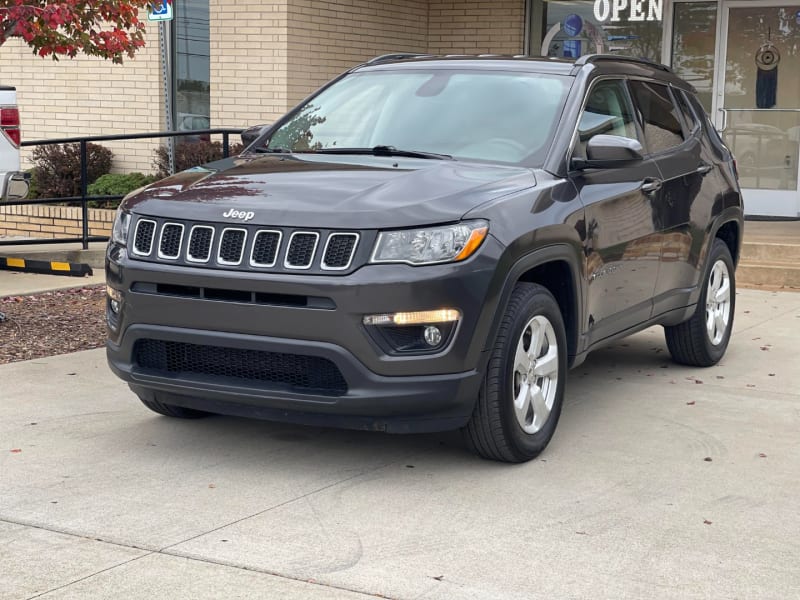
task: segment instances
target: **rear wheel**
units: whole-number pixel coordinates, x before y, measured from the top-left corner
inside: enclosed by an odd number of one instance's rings
[[[733,324],[735,304],[735,275],[733,261],[727,245],[717,237],[713,242],[710,252],[703,287],[696,311],[690,319],[675,326],[665,326],[665,337],[672,359],[679,363],[692,366],[708,367],[718,363],[725,353],[729,342]]]
[[[152,411],[165,416],[184,419],[197,419],[206,417],[211,415],[211,413],[183,407],[163,402],[158,399],[160,395],[153,393],[153,399],[145,398],[139,395],[140,401],[148,408]]]
[[[522,462],[532,459],[544,450],[554,433],[560,414],[564,392],[567,358],[566,336],[561,311],[551,293],[540,284],[518,283],[514,290],[503,318],[472,417],[463,431],[467,444],[475,453],[484,458],[509,462]]]

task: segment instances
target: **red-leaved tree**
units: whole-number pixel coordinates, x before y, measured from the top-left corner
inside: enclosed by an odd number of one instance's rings
[[[79,52],[121,63],[125,55],[133,57],[136,50],[144,46],[144,25],[139,15],[144,15],[150,2],[146,0],[64,0],[58,1],[36,0],[0,0],[0,46],[12,37],[19,37],[29,45],[35,54],[44,57],[51,56],[55,61],[60,56],[75,57]]]

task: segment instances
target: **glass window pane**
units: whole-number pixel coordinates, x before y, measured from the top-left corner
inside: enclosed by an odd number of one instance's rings
[[[648,150],[652,153],[657,153],[679,145],[684,141],[682,126],[667,86],[641,81],[631,81],[631,87],[634,99],[642,116],[644,132]]]
[[[586,104],[578,125],[578,139],[574,152],[574,156],[586,158],[586,145],[591,138],[598,134],[613,135],[637,139],[638,137],[632,109],[622,81],[614,80],[601,80],[593,86],[586,100]]]
[[[673,34],[671,51],[671,65],[676,74],[685,79],[697,89],[698,97],[707,113],[711,112],[712,106],[714,62],[717,19],[717,2],[680,2],[674,4]]]
[[[646,0],[635,5],[629,2],[622,4],[611,0],[606,4],[588,0],[547,0],[545,4],[546,38],[549,32],[556,33],[542,53],[548,56],[573,58],[592,53],[611,53],[646,58],[660,63],[663,31],[662,13],[658,9],[665,5],[660,2]],[[604,18],[598,20],[598,14]]]
[[[307,151],[337,148],[371,148],[378,145],[394,146],[399,149],[433,152],[463,158],[538,165],[543,161],[572,79],[566,76],[513,72],[435,70],[415,71],[368,71],[349,75],[325,90],[306,104],[271,136],[268,147]]]
[[[175,62],[174,66],[176,90],[175,105],[175,128],[182,131],[208,128],[210,124],[210,55],[209,32],[209,0],[183,0],[175,3]]]

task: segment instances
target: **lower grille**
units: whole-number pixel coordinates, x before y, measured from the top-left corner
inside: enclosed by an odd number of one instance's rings
[[[134,349],[134,363],[143,369],[155,374],[182,375],[201,375],[231,380],[264,382],[286,387],[292,390],[338,396],[347,393],[347,385],[337,366],[331,361],[321,357],[211,346],[151,339],[137,340]]]

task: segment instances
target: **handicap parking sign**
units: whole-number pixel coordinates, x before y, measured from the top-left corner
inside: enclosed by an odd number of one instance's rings
[[[168,21],[173,19],[173,5],[172,0],[154,0],[148,7],[148,21]]]

